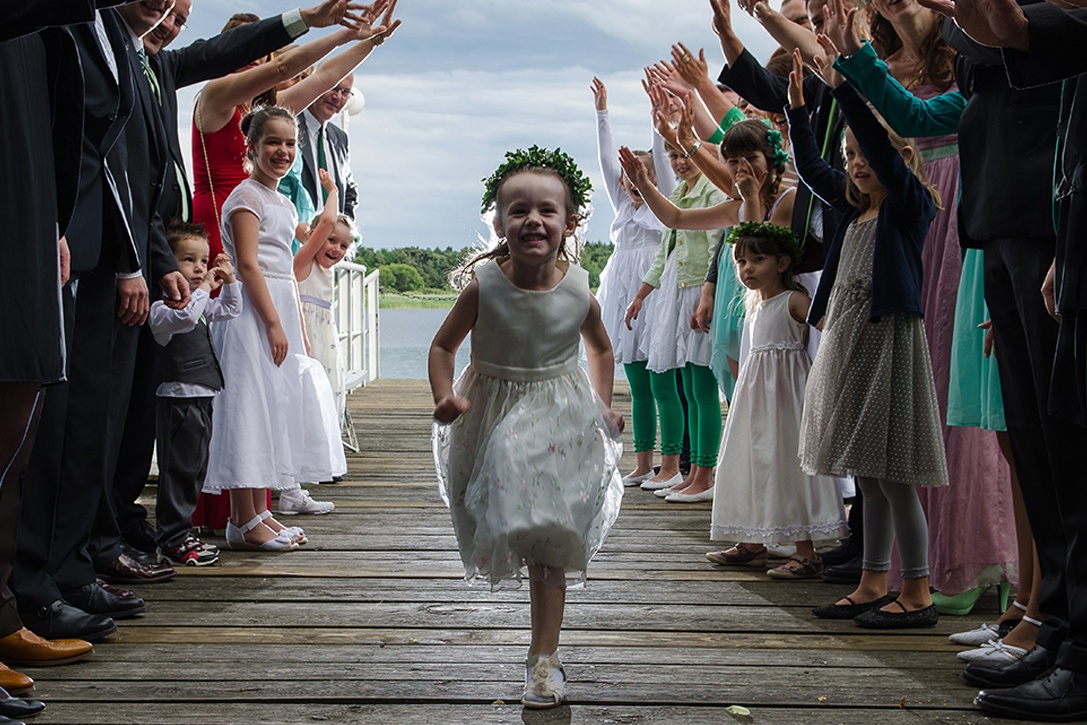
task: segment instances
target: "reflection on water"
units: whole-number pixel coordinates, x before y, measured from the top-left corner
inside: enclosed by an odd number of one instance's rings
[[[427,356],[432,339],[449,312],[445,309],[381,309],[379,325],[380,347],[380,377],[385,378],[406,378],[425,379],[427,375]],[[455,371],[458,375],[470,360],[470,335],[458,351]],[[616,379],[623,378],[621,366],[617,366]]]

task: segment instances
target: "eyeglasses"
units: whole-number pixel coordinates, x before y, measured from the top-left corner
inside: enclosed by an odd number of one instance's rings
[[[352,95],[353,89],[351,88],[336,87],[328,91],[328,94],[337,94],[341,96],[349,98]]]
[[[180,33],[185,29],[187,21],[187,17],[180,16],[176,13],[174,13],[167,17],[167,18],[172,24],[175,29]]]

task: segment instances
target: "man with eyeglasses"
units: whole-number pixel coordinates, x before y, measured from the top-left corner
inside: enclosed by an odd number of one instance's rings
[[[358,200],[358,188],[351,173],[349,138],[344,130],[330,122],[333,117],[342,112],[351,96],[354,80],[353,75],[348,75],[334,88],[322,95],[299,116],[299,153],[303,158],[302,182],[319,208],[324,204],[324,193],[319,183],[318,169],[324,169],[329,172],[338,187],[339,211],[354,220]]]
[[[312,8],[296,10],[241,26],[207,40],[198,40],[179,50],[165,50],[183,31],[192,9],[192,0],[176,0],[172,10],[163,22],[148,31],[140,22],[138,10],[122,9],[120,14],[143,41],[137,80],[144,85],[148,126],[154,125],[165,146],[165,168],[151,222],[151,235],[165,241],[165,228],[174,220],[191,221],[192,198],[179,141],[177,89],[223,76],[292,42],[312,28],[321,28],[355,19],[345,0],[324,0]],[[155,578],[142,577],[140,568],[128,564],[119,576],[113,572],[116,560],[132,560],[157,572],[159,561],[153,529],[147,521],[147,510],[136,502],[145,487],[153,449],[155,429],[155,391],[160,381],[156,345],[145,325],[136,339],[128,340],[131,349],[124,351],[134,369],[127,411],[119,422],[123,429],[110,494],[112,517],[99,516],[91,547],[98,567],[118,581],[151,583]],[[161,489],[159,505],[177,505]]]

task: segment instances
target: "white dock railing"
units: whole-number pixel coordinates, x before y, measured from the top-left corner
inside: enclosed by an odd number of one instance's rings
[[[340,354],[345,383],[345,392],[349,392],[380,377],[379,348],[379,275],[377,270],[369,273],[365,266],[344,261],[335,266],[335,293],[333,307],[340,343]]]

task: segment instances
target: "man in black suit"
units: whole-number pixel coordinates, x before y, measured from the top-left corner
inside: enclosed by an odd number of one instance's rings
[[[1042,570],[1041,609],[1046,618],[1034,649],[1005,667],[967,667],[964,678],[985,688],[974,701],[986,711],[1003,716],[1054,721],[1087,720],[1087,538],[1087,495],[1081,457],[1087,441],[1079,404],[1085,383],[1083,361],[1076,361],[1075,335],[1086,311],[1087,269],[1083,254],[1087,198],[1083,174],[1087,157],[1087,75],[1087,61],[1082,50],[1087,38],[1087,11],[1012,0],[961,0],[956,3],[928,3],[956,19],[992,64],[982,81],[1004,90],[1005,100],[992,117],[973,116],[975,125],[1005,124],[1006,141],[1020,146],[985,145],[989,163],[1002,165],[986,178],[978,205],[1015,203],[1023,224],[1022,239],[986,239],[986,298],[992,315],[1009,432]],[[1058,239],[1052,238],[1054,191],[1049,181],[1056,180]],[[1046,305],[1055,306],[1060,326],[1047,316]],[[967,159],[963,148],[963,192],[967,186]],[[1059,165],[1054,166],[1054,148],[1060,139]],[[965,113],[959,139],[968,132]],[[1071,344],[1058,346],[1058,338],[1068,336]],[[987,209],[1000,223],[1000,209]],[[1008,194],[993,194],[994,185]]]
[[[354,81],[353,75],[348,75],[335,87],[321,96],[299,116],[298,143],[298,152],[303,158],[302,182],[319,210],[324,205],[324,194],[319,182],[318,169],[326,169],[331,175],[337,186],[340,212],[354,219],[358,201],[358,188],[351,173],[349,138],[346,132],[329,121],[344,109],[351,95]]]
[[[84,130],[77,202],[67,237],[71,252],[72,281],[63,289],[69,333],[69,382],[52,391],[43,409],[38,440],[26,472],[12,583],[22,619],[32,631],[47,638],[74,637],[95,641],[116,630],[111,615],[128,616],[144,607],[130,592],[113,591],[98,584],[85,547],[93,520],[87,513],[96,511],[106,491],[109,413],[113,399],[113,340],[115,320],[136,324],[147,314],[147,285],[140,271],[147,265],[147,251],[139,247],[128,219],[129,204],[118,185],[119,168],[108,161],[116,154],[137,99],[126,51],[126,37],[112,11],[96,12],[91,22],[71,28],[83,71],[85,94],[82,108],[56,110],[58,114],[77,113]],[[169,299],[179,305],[188,297],[187,286],[175,269],[160,276]],[[161,3],[159,12],[164,16],[169,7]],[[154,1],[144,0],[140,6],[154,6]]]
[[[177,89],[226,75],[292,42],[312,28],[327,27],[343,20],[347,12],[343,0],[325,0],[312,8],[296,10],[235,28],[208,40],[199,40],[180,50],[165,50],[181,32],[189,17],[193,0],[177,0],[167,19],[149,31],[143,30],[147,24],[140,11],[130,6],[118,11],[131,29],[141,35],[148,66],[141,68],[136,80],[152,91],[155,113],[165,136],[168,151],[152,234],[165,243],[165,227],[175,220],[191,220],[192,197],[179,141]],[[139,556],[133,549],[154,555],[154,531],[147,522],[147,510],[136,502],[146,483],[154,443],[155,423],[155,391],[159,382],[156,345],[144,325],[139,336],[132,393],[122,435],[111,497],[115,521],[100,522],[94,548],[99,569],[114,569],[122,553]],[[121,536],[132,547],[123,552],[120,541]]]
[[[67,244],[63,242],[75,206],[83,137],[83,79],[76,47],[69,30],[58,26],[88,22],[94,18],[95,4],[87,0],[7,3],[0,12],[0,121],[9,141],[0,152],[0,174],[9,192],[0,203],[0,227],[17,236],[21,254],[13,251],[5,271],[13,283],[3,289],[18,295],[20,283],[48,287],[66,283],[67,270],[56,266],[58,238],[62,241],[62,256],[67,256]],[[56,348],[41,360],[35,383],[0,383],[0,408],[21,436],[11,458],[0,462],[0,661],[46,664],[78,660],[93,651],[89,643],[73,640],[54,642],[43,641],[24,629],[8,582],[12,572],[18,523],[22,502],[22,475],[34,440],[35,420],[42,410],[40,382],[55,382],[65,376],[61,306],[57,298],[48,309],[34,310],[37,324],[56,330]],[[33,680],[0,664],[0,686],[19,693],[33,686]],[[17,716],[0,703],[0,715]],[[3,336],[9,340],[26,339],[26,335]],[[51,389],[63,395],[64,384]],[[31,398],[21,405],[27,392]]]

